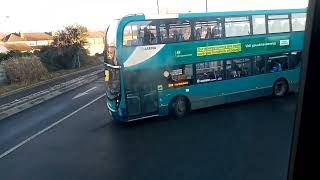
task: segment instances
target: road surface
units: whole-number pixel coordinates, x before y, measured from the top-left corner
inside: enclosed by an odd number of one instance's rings
[[[72,180],[99,179],[103,180],[134,179],[140,180],[187,179],[262,180],[286,180],[295,111],[297,100],[297,95],[292,95],[279,99],[268,97],[204,109],[194,112],[182,119],[176,119],[167,117],[149,119],[124,125],[111,121],[105,108],[104,83],[102,78],[98,80],[6,119],[0,122],[0,180],[21,180],[25,179],[40,180]]]

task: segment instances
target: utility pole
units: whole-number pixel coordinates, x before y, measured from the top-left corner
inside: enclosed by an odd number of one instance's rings
[[[160,14],[159,9],[159,0],[157,0],[157,8],[158,16]]]
[[[206,0],[206,12],[208,12],[208,0]]]

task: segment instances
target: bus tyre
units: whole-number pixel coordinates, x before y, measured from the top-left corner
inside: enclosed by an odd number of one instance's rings
[[[285,96],[288,92],[288,84],[286,80],[284,79],[280,79],[276,81],[273,87],[273,95],[276,97],[281,97]]]
[[[181,118],[185,116],[188,112],[189,107],[188,109],[189,104],[187,98],[186,98],[182,96],[178,96],[177,99],[176,97],[172,104],[171,109],[172,114],[178,118]]]

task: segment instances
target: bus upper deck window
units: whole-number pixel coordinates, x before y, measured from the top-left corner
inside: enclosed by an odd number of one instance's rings
[[[306,20],[306,13],[293,13],[292,16],[292,31],[303,31],[305,30]]]
[[[255,35],[262,34],[266,34],[266,28],[265,15],[253,15],[252,17],[253,33]]]
[[[248,16],[245,16],[241,17],[229,17],[225,18],[225,29],[226,37],[227,37],[246,36],[251,34],[250,23],[249,17]]]
[[[210,39],[217,38],[221,38],[222,36],[222,25],[221,20],[222,19],[218,18],[214,20],[211,20],[213,19],[207,20],[205,19],[197,21],[195,24],[194,29],[195,35],[194,33],[195,40]]]
[[[191,34],[191,27],[190,22],[186,20],[181,20],[183,21],[177,21],[167,22],[166,26],[165,24],[165,29],[163,29],[163,33],[167,33],[167,39],[165,39],[165,42],[177,42],[186,41],[190,40]]]
[[[269,15],[268,17],[268,21],[269,33],[279,33],[290,32],[290,31],[289,15],[285,14],[283,15]]]
[[[123,45],[126,46],[137,46],[146,45],[157,44],[157,40],[156,36],[157,32],[156,31],[156,26],[152,24],[154,23],[151,21],[135,21],[137,22],[132,22],[128,24],[127,25],[124,29],[123,34]]]

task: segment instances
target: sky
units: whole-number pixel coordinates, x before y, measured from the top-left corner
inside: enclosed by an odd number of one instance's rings
[[[122,17],[128,14],[140,13],[151,14],[157,14],[157,0],[71,0],[1,0],[0,5],[0,32],[43,32],[61,30],[64,26],[76,23],[84,25],[90,30],[105,30],[111,20]],[[308,0],[208,0],[208,11],[212,12],[221,11],[247,10],[268,9],[305,8],[308,4]],[[159,6],[160,14],[190,12],[205,12],[205,8],[206,0],[159,0]]]

